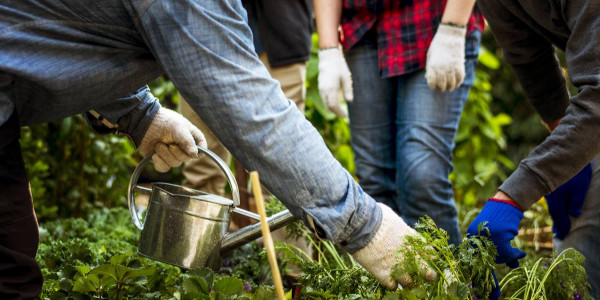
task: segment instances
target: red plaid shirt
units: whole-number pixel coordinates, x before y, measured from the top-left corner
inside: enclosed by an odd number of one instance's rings
[[[426,53],[442,17],[446,1],[442,0],[343,0],[343,9],[341,22],[343,34],[342,42],[344,49],[348,50],[359,41],[371,27],[376,26],[379,64],[382,77],[389,77],[403,74],[423,69],[426,63]],[[484,30],[484,20],[482,15],[476,7],[470,17],[467,30],[468,34],[475,29]]]

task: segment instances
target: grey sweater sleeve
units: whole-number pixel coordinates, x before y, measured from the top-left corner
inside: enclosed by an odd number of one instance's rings
[[[559,41],[559,38],[553,39],[553,34],[532,21],[535,17],[542,18],[551,16],[534,16],[528,19],[525,13],[519,14],[518,2],[506,1],[507,6],[496,0],[485,0],[478,3],[498,41],[503,48],[506,59],[512,66],[528,97],[544,121],[552,121],[563,117],[561,122],[547,139],[539,145],[522,161],[517,169],[499,188],[525,209],[529,208],[533,203],[568,180],[583,168],[600,149],[600,141],[597,137],[600,133],[600,55],[599,51],[600,39],[600,19],[591,15],[598,14],[598,8],[590,8],[578,3],[568,10],[570,15],[566,16],[571,35],[566,42],[565,49],[570,76],[573,83],[579,90],[578,95],[574,96],[569,103],[564,77],[554,56],[552,46],[548,40]],[[542,38],[539,32],[543,32],[546,39]]]

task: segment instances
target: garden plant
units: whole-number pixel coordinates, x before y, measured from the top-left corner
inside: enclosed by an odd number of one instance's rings
[[[125,208],[127,183],[134,167],[141,157],[127,139],[114,136],[102,136],[90,130],[80,115],[45,124],[22,128],[21,142],[40,228],[41,241],[37,258],[45,278],[41,299],[274,299],[275,295],[265,252],[254,242],[237,249],[223,258],[220,270],[186,270],[147,259],[136,254],[139,233]],[[446,233],[426,218],[415,226],[421,238],[410,238],[400,253],[406,260],[394,267],[394,275],[411,274],[414,284],[395,291],[386,290],[350,256],[329,242],[318,239],[298,222],[288,227],[288,236],[307,239],[317,253],[310,257],[291,245],[278,244],[280,270],[284,270],[286,297],[296,299],[462,299],[484,299],[494,285],[491,270],[496,270],[504,299],[589,299],[582,255],[571,249],[558,254],[539,247],[540,234],[548,242],[552,235],[542,233],[541,228],[551,224],[542,200],[526,213],[522,225],[522,232],[534,231],[532,242],[522,236],[516,239],[517,246],[526,250],[528,254],[520,267],[510,270],[494,263],[495,250],[487,239],[470,237],[457,246],[449,244]],[[463,229],[473,219],[482,203],[515,166],[547,133],[525,100],[490,33],[485,31],[473,88],[464,109],[456,139],[453,161],[455,168],[451,177]],[[353,173],[354,167],[348,122],[325,109],[317,89],[317,53],[314,49],[307,67],[307,93],[306,116],[322,135],[327,146],[346,169]],[[165,107],[176,108],[179,95],[168,78],[159,78],[150,87]],[[438,274],[434,281],[425,280],[422,268],[416,267],[423,261]],[[267,208],[271,214],[283,209],[281,203],[273,199]],[[285,272],[289,263],[301,269],[300,276],[291,276]],[[165,179],[174,182],[181,180],[180,170],[174,170]],[[485,226],[479,229],[485,237]]]

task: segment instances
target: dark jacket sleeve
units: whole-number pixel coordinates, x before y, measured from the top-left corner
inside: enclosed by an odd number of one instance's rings
[[[579,3],[570,5],[566,18],[571,35],[563,46],[554,41],[551,33],[546,32],[529,18],[514,13],[519,2],[506,1],[506,5],[513,5],[509,9],[499,0],[484,0],[477,3],[488,21],[490,28],[501,46],[507,62],[510,63],[527,96],[541,116],[543,120],[549,122],[563,117],[561,122],[547,139],[539,145],[522,161],[517,169],[499,188],[506,193],[523,208],[527,209],[536,201],[568,180],[584,167],[600,149],[600,71],[600,56],[599,49],[600,38],[598,10]],[[551,42],[565,47],[570,78],[580,92],[569,101],[565,81],[554,54]],[[542,31],[545,38],[541,36]]]
[[[566,86],[566,82],[554,53],[554,47],[550,42],[536,32],[525,22],[529,20],[523,20],[509,11],[500,1],[483,0],[478,2],[478,6],[487,20],[491,30],[503,51],[504,59],[511,65],[518,80],[521,84],[528,99],[545,122],[553,121],[564,116],[565,110],[569,103],[569,96]]]

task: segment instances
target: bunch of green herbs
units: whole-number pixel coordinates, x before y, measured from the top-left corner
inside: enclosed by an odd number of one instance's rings
[[[577,251],[572,248],[568,248],[553,258],[540,258],[534,262],[528,262],[519,267],[512,270],[501,280],[500,284],[503,290],[509,290],[514,291],[511,296],[505,299],[571,299],[592,299],[589,293],[589,287],[585,270],[583,267],[584,257]]]
[[[392,268],[392,276],[398,278],[408,275],[413,279],[413,285],[405,286],[400,293],[404,299],[473,299],[475,295],[480,299],[487,299],[487,296],[495,286],[492,272],[495,266],[496,249],[493,243],[484,236],[487,229],[480,225],[480,235],[463,239],[462,243],[457,246],[450,244],[448,234],[443,230],[437,227],[431,218],[425,216],[414,227],[420,235],[407,236],[403,248],[398,251],[402,260]],[[437,273],[437,278],[433,281],[429,281],[425,273],[428,267]]]

